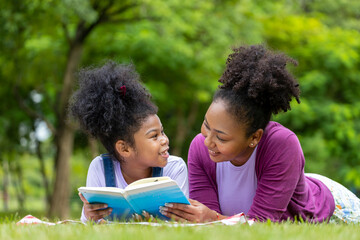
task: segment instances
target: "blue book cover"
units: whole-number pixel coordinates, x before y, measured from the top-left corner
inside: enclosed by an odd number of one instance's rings
[[[129,219],[134,212],[141,215],[143,210],[157,218],[168,220],[168,218],[162,215],[159,211],[159,207],[165,205],[165,203],[179,203],[190,204],[188,200],[179,187],[176,182],[168,177],[153,177],[139,180],[129,185],[124,189],[109,187],[81,187],[78,189],[88,201],[90,203],[105,203],[113,209],[110,219],[125,220]]]

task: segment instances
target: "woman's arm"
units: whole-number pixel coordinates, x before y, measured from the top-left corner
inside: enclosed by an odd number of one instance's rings
[[[304,169],[304,159],[302,150],[300,144],[296,135],[292,133],[285,136],[283,133],[276,133],[271,136],[271,139],[266,141],[259,152],[260,169],[258,172],[258,181],[256,193],[253,200],[253,203],[248,213],[248,216],[262,221],[269,219],[273,221],[279,221],[287,210],[290,201],[294,194]]]
[[[220,208],[219,204],[217,187],[216,178],[216,165],[209,157],[208,151],[204,143],[204,137],[200,134],[198,134],[191,143],[188,154],[188,160],[189,182],[190,198],[196,200],[200,202],[209,208],[216,211],[216,212],[220,213]]]
[[[220,220],[226,217],[219,214],[220,211],[217,193],[216,176],[216,164],[209,159],[207,148],[203,145],[203,138],[200,133],[192,142],[190,146],[188,157],[189,182],[190,184],[190,205],[171,203],[165,205],[161,210],[162,214],[177,221],[204,222]]]

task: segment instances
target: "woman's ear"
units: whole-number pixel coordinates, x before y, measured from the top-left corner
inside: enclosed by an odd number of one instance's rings
[[[263,131],[264,133],[263,129],[258,129],[255,133],[254,132],[250,138],[250,142],[249,146],[252,147],[256,147],[257,145],[260,141],[263,135]]]
[[[131,152],[131,150],[129,146],[126,142],[122,140],[118,140],[115,144],[115,146],[116,150],[121,157],[126,158],[130,156]]]

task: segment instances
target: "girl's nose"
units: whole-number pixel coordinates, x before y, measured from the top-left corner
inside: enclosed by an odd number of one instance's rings
[[[161,146],[162,145],[168,144],[168,139],[166,135],[164,133],[161,137],[160,142]]]

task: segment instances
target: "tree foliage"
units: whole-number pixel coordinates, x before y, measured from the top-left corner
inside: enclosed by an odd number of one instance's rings
[[[66,143],[72,154],[72,146],[69,141],[59,140],[59,133],[63,127],[74,127],[66,119],[66,105],[71,92],[76,86],[75,74],[79,67],[101,64],[107,59],[134,63],[144,83],[149,89],[159,107],[159,114],[169,139],[172,153],[181,156],[186,160],[189,143],[199,131],[204,115],[225,65],[226,57],[233,45],[265,43],[271,48],[283,51],[299,61],[299,67],[291,69],[299,80],[302,93],[301,104],[292,104],[292,110],[275,118],[297,134],[303,147],[307,163],[306,171],[327,175],[356,190],[360,190],[360,154],[357,149],[360,144],[360,107],[358,99],[360,88],[360,41],[359,4],[357,0],[325,1],[244,0],[238,1],[146,0],[106,1],[84,0],[65,0],[7,1],[1,0],[0,19],[3,23],[0,27],[0,76],[2,80],[0,114],[1,177],[5,177],[4,168],[8,162],[11,169],[16,169],[16,159],[20,159],[26,154],[53,161],[54,173],[43,170],[43,175],[54,181],[57,168],[63,166],[64,162],[57,163],[57,156],[62,152],[59,143]],[[88,139],[77,130],[74,148],[79,151],[88,152]],[[35,133],[44,123],[52,134],[47,141],[41,142]],[[76,61],[72,61],[72,51],[80,46]],[[69,176],[71,182],[80,176]],[[78,186],[70,186],[75,193]],[[9,172],[15,175],[15,170]]]

